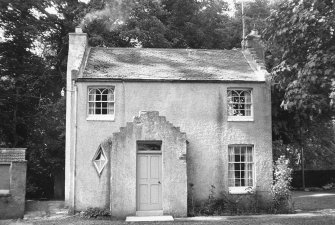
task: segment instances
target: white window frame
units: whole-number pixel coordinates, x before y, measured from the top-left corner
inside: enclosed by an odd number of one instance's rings
[[[9,189],[0,189],[0,196],[3,196],[10,195],[11,183],[12,182],[11,179],[12,175],[11,177],[12,163],[6,162],[1,162],[0,164],[3,165],[8,165],[9,167]]]
[[[250,144],[230,144],[232,145],[228,145],[228,183],[229,193],[232,194],[253,194],[255,191],[255,154],[254,145]],[[229,168],[230,164],[239,163],[244,163],[242,162],[232,162],[229,160],[230,154],[230,150],[232,147],[234,152],[235,151],[235,147],[239,147],[241,150],[241,147],[251,147],[252,155],[251,153],[252,159],[251,163],[252,167],[252,185],[238,186],[230,186],[230,182],[229,179],[236,179],[234,178],[229,178],[229,172],[231,171]],[[248,171],[245,166],[245,168],[244,170],[246,174]],[[246,161],[245,163],[249,163],[251,162]],[[234,169],[233,172],[235,171]]]
[[[226,100],[227,104],[227,111],[228,121],[254,121],[254,110],[253,93],[253,89],[251,88],[228,88],[227,91],[227,96]],[[230,105],[228,97],[229,97],[229,92],[231,92],[232,91],[245,91],[250,92],[251,103],[250,104],[250,116],[246,116],[230,115],[229,114],[230,107],[228,106]]]
[[[115,119],[115,115],[116,111],[115,106],[116,105],[115,102],[116,97],[115,94],[115,86],[89,86],[87,90],[87,120],[91,120],[108,121],[114,121]],[[90,101],[90,91],[94,89],[110,89],[113,91],[113,95],[114,97],[113,101],[108,101],[111,103],[113,103],[114,107],[114,113],[112,114],[90,114],[90,106],[89,108],[90,102],[96,102],[93,100],[94,101]]]

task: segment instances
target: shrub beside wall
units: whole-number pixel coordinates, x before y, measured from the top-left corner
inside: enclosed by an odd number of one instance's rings
[[[290,189],[291,189],[292,174],[292,170],[289,166],[289,160],[287,159],[283,156],[282,156],[278,158],[278,159],[274,164],[274,182],[271,189],[273,200],[273,209],[274,213],[289,213],[293,212],[293,205],[291,193]]]
[[[282,155],[274,164],[274,180],[271,191],[272,197],[272,201],[269,207],[265,209],[260,207],[258,192],[251,189],[249,193],[239,195],[222,192],[218,194],[216,193],[216,189],[214,185],[210,185],[208,198],[206,201],[198,202],[195,201],[193,195],[194,185],[189,183],[188,200],[188,216],[195,216],[204,215],[208,216],[213,215],[232,215],[247,214],[270,213],[291,213],[294,211],[291,193],[292,170],[289,166],[289,161]]]

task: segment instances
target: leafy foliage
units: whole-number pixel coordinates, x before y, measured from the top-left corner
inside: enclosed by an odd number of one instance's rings
[[[238,195],[222,192],[219,194],[216,193],[216,187],[213,185],[210,186],[209,192],[208,199],[204,201],[193,201],[193,184],[190,184],[191,191],[189,193],[188,200],[188,215],[191,216],[227,215],[250,214],[256,214],[262,212],[271,212],[269,211],[264,211],[259,205],[257,192],[256,192],[250,187],[246,188],[248,195]]]
[[[57,0],[52,1],[40,0],[33,0],[21,1],[0,1],[0,27],[4,32],[5,39],[0,44],[0,146],[13,147],[27,147],[28,172],[27,177],[27,197],[44,198],[52,198],[54,175],[64,170],[64,144],[65,102],[59,96],[61,88],[65,86],[65,77],[67,57],[67,36],[69,32],[74,30],[75,26],[85,14],[84,4],[77,1]],[[46,9],[51,6],[56,9],[58,14],[50,13]]]
[[[275,212],[292,212],[293,208],[291,196],[290,186],[292,179],[292,169],[288,166],[290,161],[284,158],[286,157],[282,156],[277,159],[274,165],[274,182],[271,189],[273,198]]]
[[[306,150],[306,159],[316,160],[317,159],[329,161],[329,156],[334,154],[334,136],[332,120],[334,113],[333,101],[334,95],[334,81],[335,68],[333,62],[335,58],[335,40],[333,32],[334,23],[334,1],[308,0],[294,0],[292,1],[282,1],[267,19],[267,27],[263,34],[264,38],[268,45],[270,53],[267,58],[267,67],[271,73],[273,84],[272,96],[273,126],[273,136],[275,140],[282,140],[285,145],[297,146]]]
[[[229,17],[227,13],[228,7],[227,3],[223,1],[203,0],[205,1],[187,0],[167,0],[157,1],[141,0],[137,1],[133,0],[126,1],[108,0],[104,1],[92,1],[90,13],[84,18],[83,22],[84,30],[88,32],[90,36],[90,44],[93,46],[111,46],[128,47],[139,45],[143,47],[156,48],[187,48],[230,49],[236,47],[240,47],[241,37],[241,18]]]
[[[109,217],[111,216],[111,214],[110,210],[105,208],[106,209],[97,208],[97,207],[95,208],[89,208],[85,211],[83,212],[82,217],[89,219],[90,218]]]

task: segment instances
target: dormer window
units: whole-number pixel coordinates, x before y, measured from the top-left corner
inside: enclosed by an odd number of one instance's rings
[[[88,120],[112,120],[114,119],[115,111],[115,103],[114,88],[108,87],[101,87],[97,88],[89,88],[88,91]]]

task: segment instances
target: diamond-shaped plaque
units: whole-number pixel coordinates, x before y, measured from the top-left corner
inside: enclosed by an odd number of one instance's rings
[[[93,158],[92,161],[97,171],[99,176],[100,176],[102,172],[108,161],[107,157],[106,156],[105,152],[101,145],[100,145]]]

